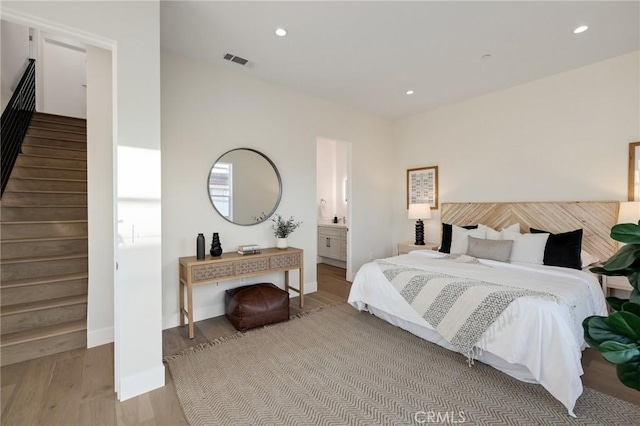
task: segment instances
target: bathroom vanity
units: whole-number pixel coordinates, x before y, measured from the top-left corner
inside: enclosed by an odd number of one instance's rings
[[[342,224],[322,224],[318,226],[318,256],[324,259],[331,259],[346,262],[347,258],[347,235],[348,229],[346,225]]]

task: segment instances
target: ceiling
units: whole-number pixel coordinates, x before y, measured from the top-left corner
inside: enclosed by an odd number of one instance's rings
[[[163,49],[211,62],[250,76],[356,108],[390,119],[401,118],[551,75],[640,49],[640,2],[584,1],[552,2],[544,1],[467,2],[447,1],[402,2],[386,1],[364,2],[275,2],[161,1],[161,45]],[[251,60],[250,65],[245,67],[222,59],[226,52]],[[274,32],[277,27],[287,28],[289,35],[279,38]],[[573,29],[582,24],[590,26],[583,34],[573,34]],[[409,89],[416,91],[412,96],[404,94]]]

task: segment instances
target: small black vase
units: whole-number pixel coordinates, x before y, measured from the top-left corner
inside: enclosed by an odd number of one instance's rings
[[[205,238],[204,236],[201,232],[197,237],[197,260],[201,260],[205,259]]]
[[[218,233],[213,233],[212,242],[210,252],[211,256],[216,257],[221,256],[222,252],[223,252],[222,249]]]

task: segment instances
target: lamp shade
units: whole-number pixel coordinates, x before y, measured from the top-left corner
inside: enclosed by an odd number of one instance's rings
[[[431,218],[431,212],[430,205],[425,203],[419,203],[417,204],[410,204],[408,212],[408,219],[427,219]]]
[[[637,224],[640,219],[640,202],[620,202],[617,223],[632,223]]]

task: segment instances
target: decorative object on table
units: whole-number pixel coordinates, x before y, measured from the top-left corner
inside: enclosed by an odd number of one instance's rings
[[[617,377],[626,386],[640,391],[640,222],[636,222],[640,217],[640,202],[621,203],[618,218],[618,222],[611,230],[611,237],[615,240],[626,244],[600,266],[591,268],[591,272],[608,276],[626,276],[633,288],[629,299],[622,299],[615,297],[606,297],[607,302],[613,312],[608,317],[592,316],[585,319],[583,323],[585,341],[596,350],[602,353],[603,357],[611,363],[616,364]]]
[[[273,228],[275,236],[277,239],[277,248],[284,249],[288,247],[287,237],[303,223],[300,221],[296,222],[292,215],[288,220],[284,220],[280,214],[276,214],[272,219],[273,223]]]
[[[257,254],[261,253],[261,249],[259,245],[254,244],[251,244],[247,245],[242,245],[238,246],[237,251],[237,253],[242,255],[253,254]]]
[[[210,252],[211,256],[216,257],[218,257],[222,255],[222,248],[220,243],[219,234],[217,233],[213,233],[212,242]]]
[[[197,260],[201,260],[205,259],[205,238],[203,234],[199,233],[197,237]]]
[[[424,203],[429,204],[431,209],[438,209],[438,166],[425,167],[412,169],[407,169],[407,208],[412,204],[419,204]]]
[[[334,215],[333,222],[335,224],[339,223],[338,222],[338,219],[337,215],[338,214]]]
[[[408,211],[408,219],[417,219],[415,227],[415,245],[425,245],[424,238],[424,224],[422,219],[431,219],[431,210],[429,204],[425,203],[418,203],[416,204],[410,204]]]

